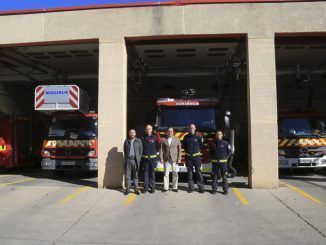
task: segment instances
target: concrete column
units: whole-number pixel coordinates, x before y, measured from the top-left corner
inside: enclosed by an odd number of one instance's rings
[[[248,102],[248,115],[249,157],[249,184],[251,188],[260,188],[269,189],[278,187],[278,155],[277,104],[276,78],[275,59],[275,52],[274,37],[264,38],[251,38],[249,36],[247,42],[247,62],[248,84],[247,90]]]
[[[98,187],[101,188],[121,188],[123,185],[123,142],[126,136],[126,126],[127,94],[127,57],[125,44],[123,41],[118,43],[102,42],[100,40],[99,49],[99,82],[98,103],[99,121],[98,125],[99,145],[98,144],[99,154]]]

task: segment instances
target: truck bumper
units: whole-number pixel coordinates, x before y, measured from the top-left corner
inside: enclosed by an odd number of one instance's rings
[[[57,159],[43,158],[41,162],[42,169],[45,170],[52,170],[50,171],[57,170],[70,170],[91,171],[97,171],[98,169],[98,159],[96,158],[82,159],[84,160],[78,159],[71,159],[67,160],[63,159]]]
[[[208,164],[202,164],[201,171],[202,169],[202,173],[211,173],[212,169],[212,167],[211,163],[206,163]],[[185,173],[187,172],[187,168],[185,164],[183,163],[178,165],[178,172],[181,173]],[[157,165],[155,171],[158,172],[164,172],[164,167],[162,163],[158,162],[157,161]],[[170,169],[172,172],[171,166]]]
[[[293,168],[317,168],[326,167],[326,156],[321,157],[317,157],[299,158],[286,158],[282,156],[279,156],[279,167],[280,169]]]

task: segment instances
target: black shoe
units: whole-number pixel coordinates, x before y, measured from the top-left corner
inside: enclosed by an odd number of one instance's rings
[[[228,190],[224,190],[223,193],[224,195],[228,195]]]
[[[188,189],[187,191],[188,193],[192,193],[194,191],[192,189]]]
[[[205,190],[201,189],[200,188],[199,193],[203,194],[201,193],[204,193],[204,191]]]
[[[125,196],[129,195],[130,191],[125,191],[124,194]]]
[[[135,191],[134,191],[136,195],[140,195],[140,193],[139,189],[135,189]]]
[[[173,192],[178,192],[180,190],[176,189],[173,189]]]
[[[149,192],[152,194],[156,193],[155,192],[155,189],[151,189]]]
[[[162,188],[162,193],[164,193],[168,191],[164,189],[163,190]]]
[[[218,192],[216,190],[212,190],[211,193],[212,194],[216,194]]]
[[[146,192],[148,191],[144,189],[142,192],[144,194],[148,193]]]

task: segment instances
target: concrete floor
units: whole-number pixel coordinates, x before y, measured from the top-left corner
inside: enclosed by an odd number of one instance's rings
[[[318,174],[306,174],[283,176],[280,182],[280,189],[271,191],[246,189],[245,185],[247,180],[243,178],[230,179],[232,188],[228,197],[221,194],[212,195],[208,192],[201,194],[196,192],[189,194],[185,191],[149,194],[137,196],[133,194],[126,197],[119,191],[109,190],[97,190],[96,185],[96,178],[84,176],[75,177],[70,175],[63,178],[52,178],[52,174],[40,173],[31,174],[23,173],[10,173],[0,174],[0,244],[119,244],[206,244],[297,244],[319,245],[326,244],[326,177]],[[180,187],[187,187],[183,182]]]

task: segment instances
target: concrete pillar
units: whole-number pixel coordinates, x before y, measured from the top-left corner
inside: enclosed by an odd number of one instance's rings
[[[247,40],[247,62],[248,84],[247,92],[248,100],[248,120],[249,154],[249,186],[252,188],[259,188],[270,189],[278,187],[278,150],[277,109],[276,71],[275,66],[275,52],[274,37],[264,38],[250,38],[250,35]]]
[[[127,117],[126,113],[127,107],[127,58],[126,49],[124,41],[118,43],[102,42],[100,40],[99,49],[99,80],[98,105],[99,119],[98,128],[99,146],[98,144],[99,154],[98,187],[101,188],[122,188],[123,184],[123,142],[126,136],[126,121]]]

